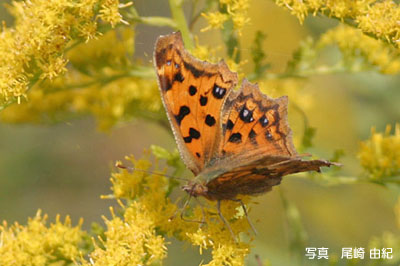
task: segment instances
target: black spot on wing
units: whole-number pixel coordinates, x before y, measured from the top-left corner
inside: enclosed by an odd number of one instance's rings
[[[246,106],[247,105],[243,105],[243,106],[239,113],[239,116],[242,121],[246,123],[250,123],[254,121],[253,115],[253,111],[249,110]]]
[[[251,131],[250,131],[248,136],[252,144],[257,145],[256,137],[257,135],[256,133],[252,128]]]
[[[234,143],[241,143],[242,139],[242,135],[239,133],[234,133],[229,137],[228,141]]]
[[[195,86],[191,85],[189,88],[189,93],[192,97],[193,96],[197,93],[197,88]]]
[[[200,136],[200,132],[193,128],[190,128],[189,131],[189,136],[183,138],[185,143],[191,143],[193,139],[199,139],[201,135]]]
[[[204,96],[201,96],[200,99],[200,104],[201,106],[205,106],[207,104],[208,98]]]
[[[174,76],[174,81],[183,82],[184,81],[184,77],[182,76],[181,72],[177,72]]]
[[[233,122],[229,119],[228,120],[226,125],[226,129],[231,130],[232,130],[234,126]]]
[[[199,158],[201,157],[200,153],[197,152],[195,153],[198,158]]]
[[[226,93],[226,89],[219,86],[215,84],[214,85],[214,86],[212,90],[212,92],[213,96],[217,99],[222,99]]]
[[[268,129],[265,133],[265,136],[267,140],[272,140],[273,138],[273,137],[269,130]]]
[[[179,111],[178,115],[175,115],[175,118],[178,124],[179,125],[180,125],[185,116],[189,114],[190,112],[190,111],[189,107],[185,106],[181,106]]]
[[[216,121],[214,117],[208,114],[205,119],[205,123],[209,126],[211,127],[215,125]]]
[[[190,127],[189,132],[190,137],[191,137],[195,139],[199,139],[201,135],[200,132],[193,128],[191,128]]]
[[[263,115],[259,120],[259,121],[262,126],[262,127],[266,127],[268,125],[269,121],[265,115]]]

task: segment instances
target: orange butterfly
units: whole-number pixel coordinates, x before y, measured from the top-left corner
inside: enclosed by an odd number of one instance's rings
[[[202,196],[210,200],[217,200],[220,214],[220,200],[234,200],[244,204],[235,198],[240,194],[249,195],[264,193],[281,182],[282,176],[305,171],[320,171],[320,167],[336,164],[323,160],[302,160],[296,151],[292,142],[292,133],[287,121],[287,110],[288,98],[284,96],[277,99],[273,99],[261,93],[257,85],[244,80],[239,90],[233,90],[238,81],[237,73],[231,72],[224,61],[214,64],[196,59],[185,50],[180,32],[158,37],[155,47],[154,59],[158,77],[159,86],[166,111],[182,158],[185,164],[196,176],[193,181],[182,187],[188,194],[194,197]]]

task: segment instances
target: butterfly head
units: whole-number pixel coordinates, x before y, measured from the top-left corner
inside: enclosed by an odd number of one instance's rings
[[[196,182],[194,183],[190,182],[181,188],[191,196],[195,197],[202,196],[206,196],[208,192],[208,188],[204,185]]]

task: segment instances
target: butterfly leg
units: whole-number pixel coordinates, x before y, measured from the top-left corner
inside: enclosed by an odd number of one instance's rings
[[[237,242],[236,237],[233,232],[228,222],[222,214],[220,206],[221,202],[221,200],[218,200],[217,203],[217,208],[220,219],[222,220],[225,225],[229,230],[232,236],[235,241],[236,242]]]
[[[240,199],[230,199],[233,201],[238,202],[240,203],[245,215],[247,220],[255,235],[257,235],[257,231],[251,221],[248,215],[247,209],[246,208],[242,200]]]
[[[200,200],[196,197],[195,198],[196,202],[197,201],[201,208],[202,214],[202,218],[201,223],[204,224],[205,224],[205,212],[204,207]]]
[[[202,206],[203,217],[201,221],[197,220],[193,220],[187,219],[184,217],[184,214],[185,210],[189,204],[190,200],[191,200],[192,196],[189,196],[188,200],[184,203],[184,205],[180,210],[180,216],[183,221],[190,222],[196,222],[202,224],[204,224],[205,223],[204,218],[205,220],[205,216],[203,207]]]

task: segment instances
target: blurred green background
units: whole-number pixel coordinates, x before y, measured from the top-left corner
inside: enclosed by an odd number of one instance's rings
[[[101,200],[99,195],[110,194],[110,173],[113,162],[131,154],[138,156],[153,143],[171,150],[175,147],[174,140],[166,130],[153,123],[138,120],[115,127],[108,133],[98,132],[93,117],[84,117],[51,125],[18,125],[0,124],[0,220],[6,220],[10,223],[17,221],[24,224],[28,216],[33,216],[39,208],[50,215],[50,221],[58,214],[71,216],[74,224],[81,217],[85,219],[84,228],[89,229],[91,221],[102,223],[101,215],[109,215],[109,205],[115,205],[114,200]],[[373,236],[381,236],[385,231],[398,232],[393,210],[398,194],[398,187],[387,188],[369,183],[353,185],[323,186],[305,179],[289,176],[284,179],[280,187],[257,198],[258,204],[252,206],[251,217],[260,233],[254,238],[252,254],[248,258],[248,265],[256,265],[255,254],[259,255],[263,261],[267,259],[274,265],[290,265],[288,229],[278,189],[282,190],[287,198],[297,206],[300,212],[303,224],[308,234],[310,247],[328,247],[331,253],[340,253],[342,247],[366,247]],[[356,157],[360,141],[370,137],[370,128],[375,125],[378,131],[384,131],[385,125],[400,122],[400,76],[385,76],[370,72],[357,74],[320,75],[310,79],[303,90],[312,95],[314,103],[313,108],[307,112],[310,124],[318,129],[311,152],[323,158],[329,158],[335,149],[343,149],[346,154],[343,159],[342,174],[352,176],[363,173]],[[264,48],[272,67],[269,71],[278,73],[284,69],[294,50],[299,47],[299,42],[308,35],[318,37],[320,33],[337,24],[334,20],[323,18],[307,18],[303,27],[297,19],[271,1],[252,1],[249,15],[253,21],[242,35],[242,57],[250,61],[250,47],[255,32],[260,29],[268,35]],[[157,28],[139,25],[136,31],[135,56],[146,61],[151,61],[152,47],[158,35],[171,32],[170,28]],[[169,253],[165,265],[177,265],[175,256],[179,256],[181,265],[197,265],[202,261],[197,250],[170,239],[172,244],[168,245]],[[134,1],[140,15],[169,16],[168,1]],[[213,45],[221,42],[219,35],[214,31],[198,34],[201,44]],[[0,18],[12,26],[12,18],[1,5]],[[325,54],[327,61],[339,56],[339,52],[334,47]],[[296,126],[296,115],[289,109],[289,120]],[[294,135],[302,133],[300,128],[293,127]],[[197,31],[205,25],[204,21],[197,26]]]

